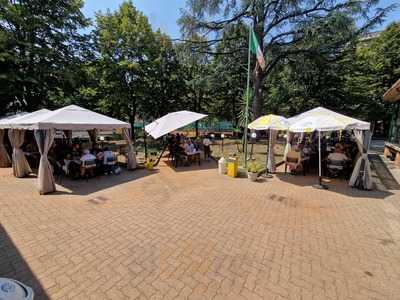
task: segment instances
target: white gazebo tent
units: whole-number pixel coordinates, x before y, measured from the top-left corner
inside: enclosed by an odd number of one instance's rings
[[[35,117],[39,117],[51,111],[46,109],[42,109],[37,111],[29,113],[21,113],[16,117],[9,119],[5,120],[0,124],[0,128],[4,129],[8,129],[8,135],[11,145],[13,149],[12,158],[13,174],[17,177],[24,177],[32,172],[23,152],[20,148],[24,142],[25,132],[22,130],[13,130],[12,128],[13,124],[17,124],[18,122],[22,122],[27,119]]]
[[[38,178],[39,192],[43,194],[55,191],[55,183],[47,156],[49,150],[53,142],[56,130],[85,130],[93,132],[91,136],[95,136],[98,130],[122,129],[123,134],[128,143],[127,168],[133,170],[136,166],[136,161],[134,149],[132,143],[130,129],[130,124],[89,110],[75,105],[70,105],[48,113],[41,115],[32,116],[11,124],[12,130],[16,132],[27,130],[34,130],[34,134],[38,145],[39,151],[41,155],[39,167]]]
[[[288,131],[295,132],[302,132],[300,133],[318,131],[319,167],[319,182],[321,187],[322,170],[321,169],[321,132],[344,130],[353,130],[361,156],[356,163],[349,182],[350,186],[356,186],[365,189],[372,189],[372,183],[370,165],[367,155],[370,143],[371,136],[370,127],[370,123],[355,119],[335,112],[322,107],[318,107],[290,119],[291,124]]]

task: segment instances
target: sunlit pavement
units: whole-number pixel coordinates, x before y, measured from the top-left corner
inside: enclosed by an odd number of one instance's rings
[[[34,178],[16,179],[10,175],[10,169],[0,169],[0,277],[13,277],[33,287],[39,299],[400,299],[400,191],[379,191],[367,192],[349,188],[344,181],[332,181],[328,190],[314,190],[315,177],[277,174],[274,178],[254,183],[246,179],[235,179],[219,175],[213,163],[205,163],[199,168],[180,168],[178,172],[163,164],[155,171],[140,170],[83,181],[63,181],[57,194],[38,196]]]

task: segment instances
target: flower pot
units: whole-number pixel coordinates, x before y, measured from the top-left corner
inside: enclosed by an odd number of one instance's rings
[[[251,181],[255,182],[253,181],[257,181],[258,175],[258,173],[251,172],[247,172],[248,177]]]

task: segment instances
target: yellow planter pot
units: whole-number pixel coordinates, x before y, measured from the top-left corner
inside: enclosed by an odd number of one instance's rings
[[[228,159],[227,170],[227,175],[234,178],[235,177],[237,177],[238,169],[238,159],[236,158],[230,158]]]

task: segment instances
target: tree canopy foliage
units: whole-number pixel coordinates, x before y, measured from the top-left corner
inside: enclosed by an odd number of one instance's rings
[[[188,0],[179,22],[182,29],[182,39],[174,40],[159,30],[153,30],[146,16],[135,8],[131,1],[124,2],[114,11],[98,12],[93,20],[86,19],[81,11],[83,0],[28,1],[16,0],[0,0],[0,115],[22,110],[32,111],[42,107],[55,108],[72,103],[84,106],[134,123],[138,118],[149,121],[171,111],[187,109],[209,114],[213,117],[230,121],[239,127],[246,84],[247,70],[248,28],[252,26],[262,47],[267,63],[266,70],[260,70],[252,57],[251,66],[253,99],[252,104],[253,118],[269,112],[290,116],[319,105],[373,121],[385,120],[391,111],[382,101],[382,95],[400,76],[400,23],[393,23],[374,38],[365,38],[375,25],[384,20],[386,12],[394,7],[376,9],[377,1],[327,0],[310,1],[274,0]]]

